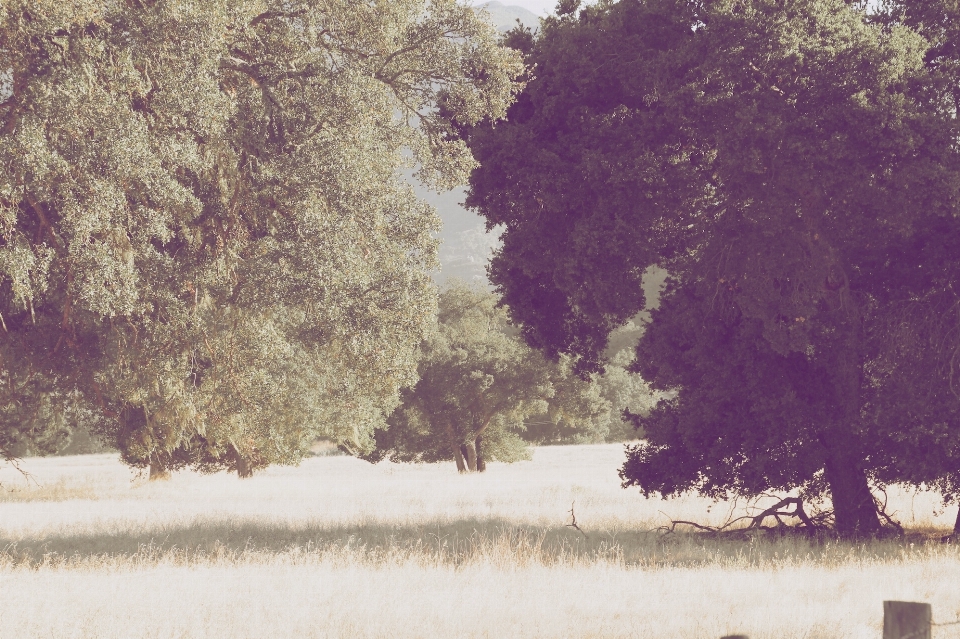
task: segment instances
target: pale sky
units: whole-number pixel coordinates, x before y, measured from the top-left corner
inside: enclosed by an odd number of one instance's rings
[[[551,13],[556,6],[558,0],[499,0],[504,6],[520,6],[534,13],[539,16],[543,16]]]
[[[505,6],[519,6],[526,9],[539,16],[543,16],[552,13],[557,4],[557,0],[497,0]],[[488,0],[473,0],[472,4],[477,5],[485,3]]]

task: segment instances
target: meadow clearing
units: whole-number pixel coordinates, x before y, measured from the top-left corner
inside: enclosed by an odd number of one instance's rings
[[[919,539],[851,543],[798,539],[711,540],[692,534],[663,534],[655,529],[672,517],[719,524],[729,516],[732,506],[691,496],[669,501],[643,498],[636,490],[621,490],[616,472],[623,455],[620,445],[537,447],[531,461],[509,465],[493,463],[483,475],[457,476],[452,463],[437,465],[371,464],[343,456],[314,457],[297,467],[273,467],[246,481],[227,474],[205,476],[183,471],[164,482],[147,482],[110,455],[25,459],[23,466],[32,476],[29,484],[11,467],[0,472],[0,637],[56,638],[483,637],[652,637],[712,638],[740,631],[753,638],[880,638],[883,599],[931,602],[936,623],[960,619],[960,547]],[[942,509],[935,495],[893,490],[889,509],[912,531],[948,532],[956,512]],[[934,628],[934,639],[960,638],[960,625]],[[571,502],[584,535],[569,526]]]

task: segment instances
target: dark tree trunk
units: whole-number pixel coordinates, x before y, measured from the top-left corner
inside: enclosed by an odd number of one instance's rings
[[[240,478],[249,478],[253,476],[253,470],[251,466],[246,459],[238,454],[237,457],[237,473]]]
[[[953,535],[960,539],[960,509],[958,509],[958,514],[954,526],[953,531]]]
[[[456,463],[458,472],[465,473],[467,470],[463,454],[460,447],[455,445],[453,447],[455,461]]]
[[[856,447],[846,448],[838,447],[827,452],[825,476],[830,487],[837,533],[845,537],[857,537],[873,535],[879,532],[881,527],[876,506],[868,485],[866,475],[860,466]]]
[[[844,286],[839,292],[837,312],[841,318],[837,325],[838,341],[834,344],[833,363],[827,370],[834,384],[836,420],[828,432],[824,433],[821,439],[826,448],[825,477],[829,485],[833,504],[836,530],[843,537],[859,537],[875,535],[882,530],[876,505],[863,468],[864,455],[855,429],[861,419],[862,369],[861,352],[862,341],[861,324],[858,307],[848,287]],[[848,279],[843,274],[842,282]]]
[[[151,460],[149,467],[149,481],[165,480],[170,479],[171,474],[159,461]]]
[[[486,470],[486,466],[482,451],[482,442],[483,438],[482,435],[478,435],[475,441],[476,461],[476,468],[478,472],[483,472]],[[960,517],[958,517],[958,521],[960,521]]]
[[[475,447],[473,442],[468,442],[460,446],[463,454],[466,459],[467,468],[469,472],[476,472],[477,468],[477,456]]]
[[[859,439],[855,434],[854,425],[860,420],[860,371],[847,366],[846,376],[842,371],[835,373],[841,381],[836,388],[839,404],[838,419],[829,430],[821,435],[821,441],[826,448],[825,463],[825,478],[830,487],[836,530],[841,536],[850,537],[871,536],[881,531],[881,525],[875,501],[869,487],[863,465],[864,457]]]
[[[448,423],[446,426],[446,430],[448,438],[448,442],[456,463],[457,469],[460,474],[466,472],[466,465],[464,459],[464,455],[462,450],[462,446],[458,444],[455,432],[452,426]]]

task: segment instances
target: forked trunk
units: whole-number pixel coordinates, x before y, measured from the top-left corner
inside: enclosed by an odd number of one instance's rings
[[[478,472],[483,472],[486,470],[486,466],[482,451],[482,441],[483,439],[482,435],[478,435],[475,441],[476,461],[476,468]],[[958,522],[960,522],[960,516],[958,516]]]
[[[475,446],[473,442],[468,442],[460,446],[466,460],[467,468],[469,472],[477,472],[477,454]]]
[[[451,425],[447,423],[446,428],[449,445],[455,460],[458,472],[462,473],[466,472],[466,466],[463,453],[461,447],[457,442],[455,433]]]
[[[151,460],[149,467],[149,481],[168,480],[171,476],[170,471],[165,468],[159,461]]]

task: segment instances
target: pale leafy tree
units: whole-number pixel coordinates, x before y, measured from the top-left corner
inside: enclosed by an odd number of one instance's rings
[[[528,458],[527,442],[522,438],[526,420],[536,417],[577,430],[591,431],[607,427],[611,406],[602,396],[598,385],[575,377],[567,360],[552,362],[525,344],[507,322],[507,311],[497,306],[497,297],[485,289],[454,281],[441,295],[437,329],[423,342],[418,384],[402,393],[402,404],[389,419],[389,428],[376,430],[376,449],[363,457],[374,462],[387,458],[404,462],[434,462],[454,459],[460,472],[485,470],[487,461],[496,460],[510,462]]]
[[[615,354],[607,365],[599,383],[603,396],[611,403],[612,417],[606,437],[607,441],[623,441],[643,437],[644,433],[642,429],[637,429],[630,416],[646,416],[662,399],[666,399],[670,396],[662,392],[652,390],[647,382],[640,376],[630,372],[630,367],[634,358],[634,349],[623,349]]]
[[[72,0],[6,0],[0,8],[0,369],[4,432],[52,412],[86,411],[98,431],[122,451],[125,462],[161,473],[182,465],[244,473],[268,463],[294,461],[318,433],[369,450],[372,429],[394,410],[400,388],[416,383],[416,350],[434,321],[437,295],[426,273],[435,266],[437,217],[401,178],[401,168],[417,166],[421,180],[438,189],[462,182],[474,162],[451,130],[484,117],[501,118],[518,87],[519,57],[497,45],[493,28],[455,0],[203,0]]]

